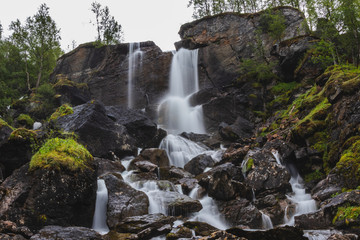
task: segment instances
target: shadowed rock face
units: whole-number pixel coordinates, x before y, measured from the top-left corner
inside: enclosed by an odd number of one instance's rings
[[[251,14],[241,14],[227,13],[205,18],[189,23],[183,25],[179,32],[182,40],[176,44],[177,48],[185,47],[191,49],[199,48],[199,64],[201,68],[199,70],[202,86],[215,87],[219,88],[231,84],[238,76],[238,68],[244,58],[253,58],[255,54],[254,49],[258,36],[262,41],[266,58],[270,58],[271,51],[276,43],[267,33],[259,33],[260,23],[260,19],[265,12]],[[306,24],[304,24],[304,17],[301,12],[293,8],[287,7],[277,8],[284,17],[286,27],[282,39],[282,41],[306,34]]]
[[[128,62],[129,44],[122,44],[99,47],[96,47],[91,43],[81,45],[70,53],[64,55],[59,59],[56,67],[51,77],[51,81],[55,82],[60,78],[66,78],[77,83],[87,83],[91,98],[99,100],[106,105],[127,105],[128,73]],[[140,45],[143,52],[142,70],[137,74],[137,78],[135,84],[135,91],[134,96],[136,96],[135,108],[145,108],[147,104],[157,103],[164,93],[168,88],[168,78],[172,54],[171,52],[162,52],[161,49],[152,42],[142,42]]]

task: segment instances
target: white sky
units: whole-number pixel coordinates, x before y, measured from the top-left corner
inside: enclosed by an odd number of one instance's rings
[[[175,42],[180,40],[178,32],[182,24],[192,21],[192,7],[187,8],[188,0],[97,0],[103,7],[108,5],[111,15],[122,25],[125,39],[124,42],[138,42],[152,40],[164,51],[173,50]],[[38,10],[41,3],[46,3],[50,10],[50,16],[57,22],[57,27],[61,29],[60,33],[62,38],[61,43],[63,50],[67,51],[72,49],[72,41],[75,40],[77,45],[95,40],[96,34],[96,28],[89,22],[94,19],[94,14],[91,10],[91,3],[96,0],[0,0],[0,21],[4,29],[5,37],[11,33],[8,29],[11,21],[18,19],[23,23],[28,16],[33,16]]]

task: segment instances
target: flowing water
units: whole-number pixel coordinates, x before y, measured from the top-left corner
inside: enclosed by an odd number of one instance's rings
[[[266,214],[264,212],[260,211],[260,212],[262,216],[262,228],[265,229],[272,229],[273,227],[273,225],[270,217]]]
[[[128,65],[128,108],[134,108],[134,86],[138,75],[141,70],[142,66],[143,52],[142,52],[140,47],[140,43],[129,43]]]
[[[303,180],[297,171],[293,166],[287,166],[290,168],[291,178],[289,182],[291,184],[292,190],[293,192],[289,195],[286,197],[297,206],[294,214],[289,218],[287,217],[287,213],[285,213],[285,225],[289,225],[293,226],[295,224],[294,217],[300,215],[315,212],[317,209],[316,203],[314,199],[312,199],[311,195],[306,193],[306,190],[303,184]],[[281,164],[280,157],[279,153],[276,151],[272,152],[277,162]]]
[[[108,201],[108,191],[106,187],[105,181],[102,179],[98,179],[97,182],[97,190],[96,201],[95,212],[94,214],[92,227],[93,229],[101,234],[105,234],[109,232],[109,229],[106,222],[107,203]]]
[[[168,95],[162,100],[159,106],[159,122],[164,128],[173,133],[189,132],[200,133],[205,133],[205,129],[203,121],[202,106],[191,106],[189,100],[192,94],[196,93],[199,89],[198,70],[197,62],[198,56],[198,50],[193,50],[181,49],[174,54],[171,66],[170,75],[170,87]]]

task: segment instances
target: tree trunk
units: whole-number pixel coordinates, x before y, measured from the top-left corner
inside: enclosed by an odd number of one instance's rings
[[[36,89],[39,87],[42,75],[43,67],[43,55],[42,53],[40,60],[40,66],[38,74],[38,76],[36,84]]]

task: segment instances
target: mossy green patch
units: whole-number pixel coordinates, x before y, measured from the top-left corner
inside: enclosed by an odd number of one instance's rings
[[[19,129],[15,129],[11,134],[10,133],[9,140],[23,140],[28,141],[35,144],[37,135],[35,131],[24,128],[17,128]]]
[[[33,128],[32,127],[34,123],[34,121],[29,115],[25,114],[20,114],[17,118],[18,125],[19,123],[20,125],[25,126],[29,128]]]
[[[283,82],[279,82],[279,83],[272,87],[270,90],[274,95],[280,95],[286,93],[295,89],[299,86],[300,86],[300,84],[296,82],[289,82],[287,83]]]
[[[38,169],[58,169],[56,170],[67,169],[73,171],[83,170],[90,167],[90,163],[94,160],[92,156],[84,146],[71,139],[52,138],[47,141],[38,151],[32,158],[30,162],[29,170],[32,171]]]
[[[346,224],[347,225],[351,224],[350,223],[355,221],[358,220],[358,219],[360,215],[360,206],[347,206],[343,207],[339,207],[337,212],[332,222],[334,224],[337,222],[335,221],[340,221],[344,220]]]
[[[73,81],[70,80],[64,76],[60,74],[56,76],[58,79],[54,86],[55,89],[61,88],[63,86],[68,86],[77,88],[81,90],[85,90],[88,89],[88,85],[85,83],[77,83]]]
[[[323,173],[318,170],[316,170],[313,172],[305,175],[305,182],[317,181],[322,179],[326,176]]]
[[[58,119],[59,117],[71,114],[74,112],[72,107],[68,104],[64,104],[62,105],[58,108],[57,108],[55,112],[50,116],[49,121],[52,121]]]
[[[353,189],[360,185],[360,140],[354,142],[351,146],[342,153],[339,162],[336,164],[335,171],[338,175],[342,176],[344,180],[345,186],[346,187],[350,189]]]
[[[0,118],[0,129],[3,127],[8,127],[12,129],[14,128],[7,123],[7,122]]]

